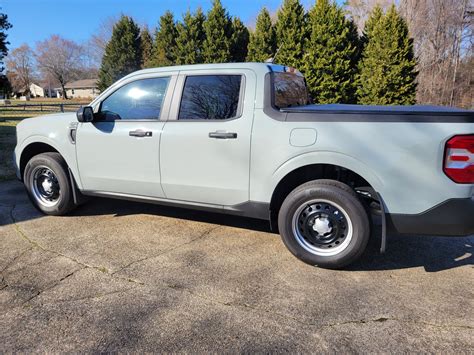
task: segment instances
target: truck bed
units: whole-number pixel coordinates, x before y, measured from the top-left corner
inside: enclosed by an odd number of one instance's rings
[[[296,113],[294,112],[309,113],[315,112],[322,113],[343,113],[354,114],[359,113],[392,115],[396,114],[411,115],[450,115],[465,115],[474,117],[474,113],[473,111],[450,107],[440,106],[415,105],[413,106],[383,106],[361,105],[335,104],[328,104],[326,105],[310,105],[290,107],[280,109],[281,112],[287,112]]]
[[[393,121],[396,116],[400,117],[394,121],[413,121],[413,117],[409,118],[402,118],[399,116],[417,116],[416,121],[437,122],[441,121],[444,122],[450,121],[457,122],[474,123],[474,113],[473,111],[456,108],[437,106],[416,105],[412,106],[380,106],[364,105],[342,104],[314,104],[310,105],[290,107],[280,109],[280,112],[288,114],[288,120],[295,120],[295,113],[298,117],[307,119],[315,116],[312,114],[331,115],[337,114],[344,115],[371,115],[363,121],[372,120],[377,121],[384,120]]]

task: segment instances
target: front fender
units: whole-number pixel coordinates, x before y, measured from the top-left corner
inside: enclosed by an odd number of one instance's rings
[[[21,142],[19,142],[15,149],[15,160],[16,165],[20,168],[21,157],[26,148],[30,145],[36,143],[41,143],[46,144],[50,146],[56,150],[63,157],[71,171],[79,189],[82,189],[82,185],[77,165],[76,153],[75,149],[75,145],[70,142],[66,137],[62,136],[49,137],[41,135],[31,135],[26,138]]]

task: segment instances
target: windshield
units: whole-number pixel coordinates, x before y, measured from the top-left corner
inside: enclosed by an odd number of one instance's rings
[[[304,78],[299,72],[273,72],[273,78],[274,98],[273,102],[275,107],[279,109],[282,108],[306,105],[309,103],[309,98]]]

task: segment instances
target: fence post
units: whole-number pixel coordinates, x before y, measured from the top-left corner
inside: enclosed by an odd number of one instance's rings
[[[43,105],[41,102],[40,105],[41,113],[43,110]]]
[[[64,112],[64,104],[62,103],[61,102],[60,107],[61,112],[65,113]]]

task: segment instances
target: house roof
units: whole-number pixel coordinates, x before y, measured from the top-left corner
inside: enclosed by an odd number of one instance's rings
[[[70,89],[89,88],[97,88],[97,80],[99,79],[82,79],[84,80],[79,80],[67,83],[65,86],[66,89]]]

